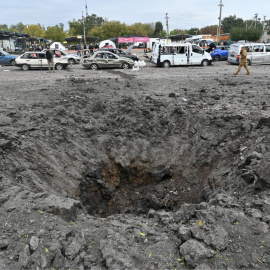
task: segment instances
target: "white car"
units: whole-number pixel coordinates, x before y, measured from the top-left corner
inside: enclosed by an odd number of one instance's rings
[[[54,54],[57,57],[61,57],[67,59],[68,59],[70,65],[71,64],[79,64],[81,59],[81,57],[79,55],[75,54],[68,53],[60,49],[50,49]],[[45,49],[41,52],[46,52],[46,49]]]
[[[48,65],[47,60],[45,54],[45,52],[39,52],[36,51],[32,52],[26,52],[20,56],[15,59],[15,66],[20,67],[24,70],[35,69],[48,69]],[[55,69],[57,70],[61,70],[66,68],[69,64],[69,60],[61,57],[54,57],[54,61]]]

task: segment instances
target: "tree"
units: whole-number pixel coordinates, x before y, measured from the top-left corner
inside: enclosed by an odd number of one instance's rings
[[[100,27],[105,21],[102,17],[98,17],[96,14],[92,14],[90,17],[89,15],[85,18],[84,22],[85,26],[85,32],[87,33],[89,32],[96,26]],[[74,19],[73,20],[68,22],[70,28],[69,32],[71,36],[78,35],[82,35],[84,34],[83,29],[83,19],[79,19],[78,21]]]
[[[191,28],[185,32],[188,34],[193,35],[199,35],[200,33],[200,29],[198,28]]]
[[[67,38],[67,34],[64,30],[64,25],[62,24],[58,24],[60,25],[51,26],[47,27],[47,29],[45,33],[45,37],[48,39],[55,41],[63,42],[65,38],[66,36]]]
[[[212,26],[207,26],[200,29],[200,34],[204,34],[217,35],[217,30],[218,26],[216,25],[210,25]],[[222,28],[220,32],[222,34],[224,33]]]
[[[232,29],[231,29],[230,33],[232,40],[238,41],[239,40],[243,40],[252,41],[254,42],[259,40],[262,34],[262,33],[261,29],[253,29],[255,28],[250,29],[246,29],[246,27],[242,28],[240,27],[236,27]]]
[[[31,36],[35,37],[39,37],[41,38],[45,36],[45,30],[38,24],[36,25],[28,25],[24,27],[23,32],[24,33],[29,34]]]
[[[92,14],[90,17],[89,14],[86,18],[85,23],[86,32],[92,31],[90,30],[95,26],[101,26],[105,21],[102,17],[98,17],[96,14]]]
[[[160,36],[163,30],[163,24],[159,21],[155,23],[155,28],[154,35],[156,36]]]
[[[237,16],[235,15],[233,16],[225,17],[221,22],[221,26],[224,32],[226,33],[230,33],[232,28],[243,28],[245,27],[245,23],[243,19],[235,17]]]
[[[8,31],[9,29],[8,30],[8,25],[4,24],[0,24],[0,31]]]
[[[129,34],[131,35],[146,36],[154,36],[155,29],[153,24],[148,24],[136,23],[130,26],[127,26]]]
[[[70,30],[69,29],[69,34],[72,36],[79,35],[83,35],[83,26],[82,21],[76,21],[74,18],[73,21],[70,21],[68,22]]]
[[[170,30],[170,35],[186,34],[187,34],[187,30],[184,30],[178,29],[177,28],[175,29],[171,31]]]
[[[102,26],[96,26],[88,33],[90,36],[94,36],[99,38],[101,40],[105,40],[110,38],[122,36],[127,36],[125,35],[129,34],[128,27],[125,23],[121,23],[120,21],[112,21],[108,22],[109,21],[102,23]]]
[[[21,22],[20,22],[15,25],[11,25],[9,28],[9,30],[13,32],[22,33],[24,28],[26,25],[25,25]]]

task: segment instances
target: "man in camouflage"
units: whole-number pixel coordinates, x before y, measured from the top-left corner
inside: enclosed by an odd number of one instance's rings
[[[240,55],[241,57],[240,56],[240,61],[238,69],[234,75],[238,75],[238,74],[242,68],[243,67],[247,70],[247,74],[245,75],[250,75],[250,71],[247,65],[247,52],[244,47],[241,47]]]

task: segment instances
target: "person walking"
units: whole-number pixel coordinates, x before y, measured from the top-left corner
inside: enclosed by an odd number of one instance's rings
[[[238,69],[234,74],[234,75],[238,75],[238,74],[242,68],[243,66],[246,69],[247,73],[246,75],[250,75],[250,71],[248,67],[247,66],[247,52],[244,47],[241,47],[240,54],[240,61]]]
[[[50,65],[52,65],[52,69],[54,73],[55,71],[55,70],[53,58],[53,53],[54,52],[50,51],[50,47],[48,46],[47,45],[47,49],[45,54],[48,64],[49,73],[51,73]]]

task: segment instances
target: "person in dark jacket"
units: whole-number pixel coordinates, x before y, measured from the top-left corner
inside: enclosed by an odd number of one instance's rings
[[[50,65],[52,65],[52,69],[54,73],[55,71],[54,63],[53,59],[53,55],[54,55],[52,51],[50,51],[50,46],[47,46],[47,49],[45,54],[48,64],[49,73],[51,72]]]
[[[214,42],[213,42],[209,44],[209,48],[205,51],[209,53],[210,53],[210,52],[215,50],[216,48],[216,44],[215,46]]]
[[[94,49],[92,42],[89,46],[90,55],[91,54],[93,53],[93,49]]]

